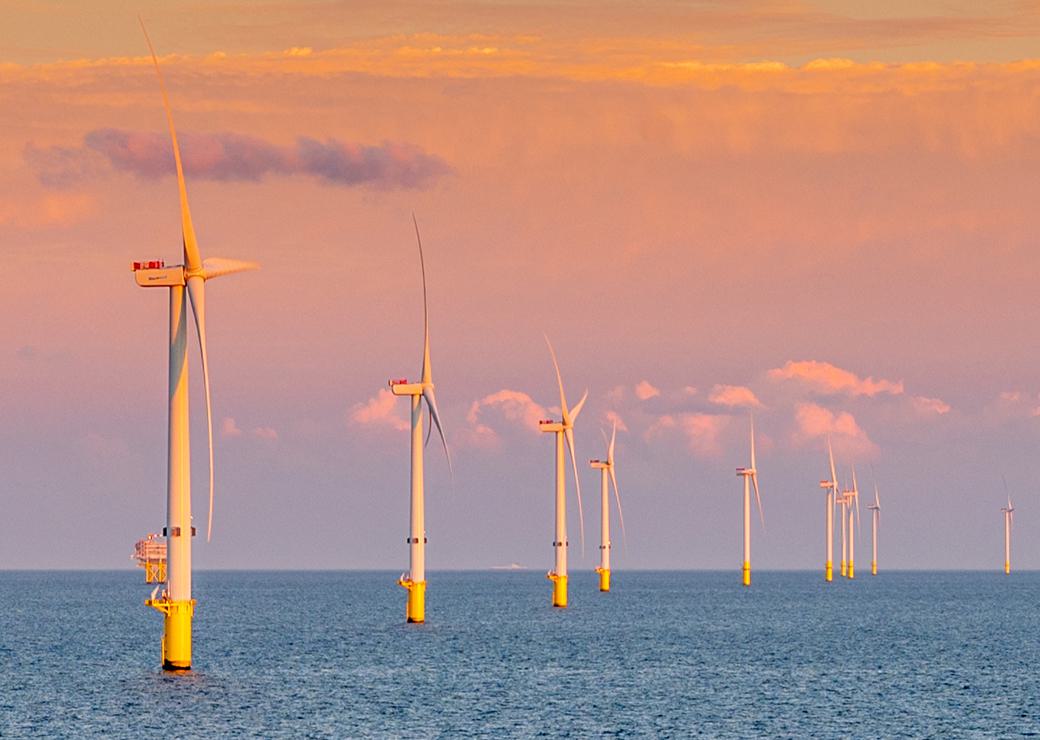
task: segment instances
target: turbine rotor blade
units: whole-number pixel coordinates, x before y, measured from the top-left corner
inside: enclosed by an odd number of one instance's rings
[[[185,264],[189,271],[194,271],[201,268],[202,264],[190,213],[181,157],[170,104],[167,92],[155,51],[142,19],[139,15],[139,21],[152,57],[153,64],[158,78],[173,148],[179,192],[182,226],[182,233],[184,257]]]
[[[755,443],[753,412],[749,411],[750,427],[750,450],[751,464],[750,466],[752,470],[756,470]]]
[[[623,544],[627,554],[627,535],[625,527],[620,495],[615,472],[614,466],[610,465],[609,470],[611,481],[613,485],[618,511],[619,521],[621,526],[623,538]]]
[[[433,387],[424,388],[422,395],[426,402],[429,409],[432,422],[436,427],[441,438],[444,451],[452,478],[453,478],[453,465],[441,423]]]
[[[420,259],[423,294],[424,322],[424,343],[422,367],[422,378],[421,382],[425,384],[432,382],[432,376],[430,358],[427,290],[424,259],[420,233],[416,218],[414,212],[412,214]]]
[[[203,277],[207,280],[222,276],[250,270],[256,270],[260,269],[260,264],[253,262],[222,258],[207,258],[202,261]]]
[[[207,421],[209,461],[209,506],[207,522],[207,542],[211,541],[214,498],[213,432],[211,400],[206,333],[205,310],[205,281],[203,277],[196,275],[188,278],[187,283],[188,292],[191,302],[200,348],[205,390]]]
[[[763,530],[765,530],[764,514],[762,507],[758,482],[757,477],[757,473],[752,473],[751,478],[754,487],[757,506],[760,517],[760,522]]]
[[[569,421],[572,425],[576,421],[588,396],[588,391],[587,388],[581,399],[571,411],[570,409]]]
[[[550,351],[557,378],[559,388],[561,403],[561,412],[565,426],[570,419],[560,371],[555,353],[550,341],[547,335],[545,335],[546,342]]]
[[[616,419],[613,423],[612,433],[608,448],[607,460],[608,464],[613,465],[617,426]]]
[[[830,468],[832,486],[834,489],[836,499],[838,485],[833,454],[831,440],[828,435],[828,448]]]
[[[580,481],[577,470],[575,448],[574,443],[573,428],[569,427],[564,430],[572,462],[572,466],[574,475],[577,495],[579,516],[580,535],[582,551],[582,557],[584,557],[584,533],[583,510],[580,486]]]

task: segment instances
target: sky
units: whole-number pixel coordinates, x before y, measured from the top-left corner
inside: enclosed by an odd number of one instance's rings
[[[885,2],[754,0],[731,2],[243,2],[97,2],[89,7],[37,0],[0,5],[0,255],[4,265],[0,301],[0,568],[123,568],[138,537],[163,527],[165,516],[167,298],[134,285],[131,260],[181,261],[176,181],[159,91],[136,16],[141,13],[159,54],[182,143],[190,202],[202,255],[259,261],[263,269],[211,282],[207,312],[215,423],[216,501],[213,540],[195,539],[198,568],[407,568],[408,402],[389,396],[387,379],[419,376],[423,298],[410,214],[422,229],[426,257],[434,381],[456,469],[452,478],[438,447],[426,450],[428,568],[552,567],[553,443],[536,422],[560,413],[546,335],[554,342],[570,402],[590,392],[575,429],[586,523],[582,558],[573,481],[568,482],[572,569],[596,566],[599,479],[586,461],[606,454],[602,433],[618,422],[617,471],[625,511],[625,544],[615,523],[614,568],[740,568],[741,484],[733,470],[748,463],[747,414],[754,411],[766,528],[752,531],[755,569],[822,568],[826,438],[831,437],[843,480],[855,465],[865,505],[876,480],[882,503],[881,568],[1001,568],[1005,477],[1016,507],[1013,566],[1040,568],[1040,353],[1035,349],[1038,195],[1032,176],[1040,164],[1040,5],[1034,2]],[[206,514],[205,418],[197,350],[191,353],[194,512],[198,524]],[[869,520],[864,507],[856,561],[869,564]]]

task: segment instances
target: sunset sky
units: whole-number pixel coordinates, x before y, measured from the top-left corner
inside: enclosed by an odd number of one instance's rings
[[[0,3],[0,253],[4,266],[0,302],[0,568],[127,567],[133,541],[165,524],[167,295],[134,286],[132,259],[182,259],[176,183],[157,83],[136,16],[142,14],[161,59],[182,144],[191,205],[202,255],[257,260],[264,269],[215,281],[206,293],[216,441],[217,497],[213,543],[195,539],[199,568],[407,568],[408,402],[390,397],[386,379],[419,376],[423,300],[410,213],[416,213],[426,247],[434,379],[455,466],[454,484],[436,447],[427,449],[429,568],[551,567],[553,443],[535,423],[560,411],[545,332],[554,342],[570,401],[591,392],[576,431],[585,507],[586,557],[581,560],[575,507],[570,510],[572,568],[595,567],[598,476],[586,462],[605,453],[600,430],[619,420],[617,469],[625,506],[628,548],[615,536],[615,568],[739,568],[741,484],[733,469],[747,463],[747,412],[755,410],[766,530],[753,531],[754,568],[821,568],[826,437],[831,434],[843,475],[854,462],[865,499],[875,473],[882,497],[882,568],[1001,568],[1005,474],[1016,504],[1013,567],[1040,568],[1040,353],[1037,349],[1040,134],[1040,3],[895,1],[573,2],[99,2],[82,5],[39,0]],[[205,522],[205,420],[197,350],[191,349],[195,523]],[[857,562],[869,564],[867,500]]]

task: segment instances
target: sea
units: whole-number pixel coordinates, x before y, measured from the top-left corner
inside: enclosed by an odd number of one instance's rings
[[[160,667],[161,615],[142,605],[151,590],[140,571],[0,571],[0,737],[192,738],[508,737],[931,738],[1036,736],[1040,731],[1040,573],[884,571],[826,583],[819,572],[755,572],[751,588],[741,587],[739,572],[614,572],[611,593],[599,593],[593,572],[571,572],[569,608],[553,609],[545,573],[532,571],[428,572],[427,624],[407,625],[396,572],[200,571],[194,577],[196,608],[193,670],[186,674],[165,674]]]

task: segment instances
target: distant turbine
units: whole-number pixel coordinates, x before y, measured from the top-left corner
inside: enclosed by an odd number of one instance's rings
[[[1014,508],[1007,490],[1006,480],[1004,480],[1004,485],[1007,496],[1007,506],[1001,509],[1004,514],[1004,548],[1005,552],[1004,571],[1006,575],[1010,575],[1010,550],[1011,530],[1013,522],[1013,516]]]
[[[753,483],[761,523],[764,530],[764,517],[762,509],[757,474],[755,454],[755,443],[753,417],[749,412],[750,434],[750,467],[736,469],[736,475],[743,478],[743,551],[742,582],[744,586],[751,586],[751,572],[750,555],[751,519],[750,488]]]
[[[867,507],[872,513],[872,553],[871,574],[876,577],[877,573],[878,534],[880,512],[880,508],[879,495],[876,480],[875,483],[875,498],[873,503]]]
[[[556,449],[555,460],[556,464],[555,483],[555,538],[553,544],[555,555],[555,569],[547,574],[547,578],[553,582],[553,607],[567,607],[567,540],[565,482],[565,463],[564,442],[565,438],[569,448],[576,486],[582,547],[584,552],[583,525],[583,516],[574,445],[573,426],[587,398],[587,389],[575,408],[569,409],[565,397],[561,375],[552,345],[546,337],[559,385],[562,421],[543,420],[539,421],[540,432],[555,433]]]
[[[821,480],[819,484],[820,488],[825,490],[825,507],[826,511],[825,522],[826,539],[825,570],[825,580],[831,583],[833,576],[833,523],[835,500],[838,488],[835,466],[831,442],[828,437],[828,450],[830,470],[830,480]]]
[[[182,226],[183,265],[166,266],[164,261],[134,262],[132,266],[136,282],[141,287],[169,287],[169,373],[167,526],[163,529],[167,540],[167,586],[156,599],[156,592],[145,603],[164,615],[164,634],[162,642],[163,669],[177,671],[190,669],[192,654],[192,619],[196,601],[192,598],[191,537],[195,535],[191,514],[187,334],[187,307],[185,291],[190,299],[199,343],[206,399],[209,460],[209,511],[207,525],[207,541],[211,538],[213,506],[213,434],[206,334],[205,282],[220,276],[257,268],[256,264],[217,258],[201,259],[190,214],[181,158],[170,105],[155,52],[142,21],[142,26],[159,82],[171,138],[178,184]]]
[[[609,592],[611,572],[610,553],[611,547],[608,478],[612,482],[618,509],[618,514],[624,538],[626,538],[620,497],[615,470],[614,455],[617,425],[615,420],[613,426],[606,461],[596,460],[590,460],[590,467],[601,470],[601,526],[600,565],[595,569],[599,576],[600,592]]]
[[[836,490],[836,506],[840,508],[839,519],[841,529],[840,533],[841,537],[841,551],[840,574],[843,578],[848,576],[848,525],[847,515],[851,492],[849,488],[845,488],[839,492]]]
[[[849,579],[854,579],[855,575],[855,534],[860,525],[860,510],[858,486],[854,466],[852,466],[852,489],[848,492],[847,499],[849,510],[848,515],[849,549],[848,571],[847,574]],[[855,503],[855,509],[851,508],[853,503]]]
[[[406,380],[389,380],[390,391],[396,396],[409,396],[411,400],[411,466],[410,489],[410,533],[406,541],[409,545],[409,573],[400,577],[398,584],[407,590],[406,619],[408,623],[423,623],[425,614],[425,546],[426,542],[423,473],[423,414],[422,401],[426,401],[431,419],[440,436],[450,471],[453,467],[441,424],[435,396],[431,369],[428,312],[425,271],[421,240],[417,223],[413,213],[413,219],[419,252],[423,291],[424,323],[424,337],[421,379],[419,383],[410,383]]]

